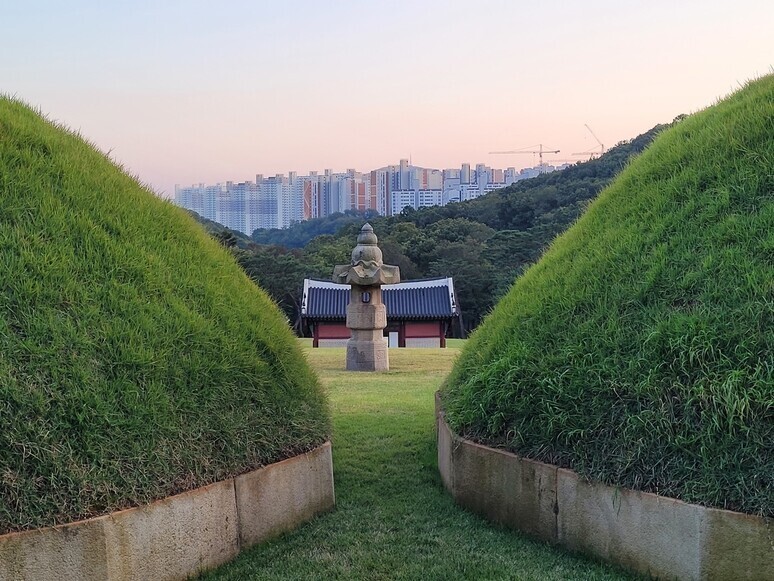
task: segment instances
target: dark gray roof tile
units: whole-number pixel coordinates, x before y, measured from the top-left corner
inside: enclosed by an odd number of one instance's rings
[[[448,279],[438,279],[438,285],[432,285],[433,281],[429,281],[421,286],[414,286],[410,283],[383,286],[382,291],[388,319],[404,319],[421,320],[444,319],[452,318],[458,314],[456,305],[452,303],[453,283]],[[307,319],[324,320],[345,320],[347,307],[350,293],[348,285],[334,285],[314,286],[315,281],[307,281],[304,302],[305,308],[302,316]]]

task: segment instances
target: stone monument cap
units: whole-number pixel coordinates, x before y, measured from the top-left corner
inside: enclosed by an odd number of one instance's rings
[[[333,278],[334,282],[364,286],[379,286],[383,284],[393,284],[400,281],[399,266],[383,265],[383,257],[382,252],[377,245],[378,240],[371,225],[367,222],[361,229],[357,239],[357,244],[354,248],[351,255],[351,263],[347,265],[337,265],[334,269]]]
[[[351,255],[351,264],[356,266],[359,262],[366,263],[376,262],[381,265],[383,258],[382,252],[377,245],[378,240],[370,224],[366,223],[362,228],[357,238],[357,244],[354,248]]]

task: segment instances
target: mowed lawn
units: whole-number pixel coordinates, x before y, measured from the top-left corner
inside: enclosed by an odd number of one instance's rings
[[[607,566],[532,541],[516,533],[499,528],[458,508],[442,487],[436,467],[434,423],[434,393],[448,373],[458,348],[444,349],[390,349],[391,370],[386,373],[350,373],[343,371],[345,354],[343,349],[305,349],[310,361],[320,375],[331,399],[334,425],[333,450],[337,509],[278,539],[244,552],[233,562],[207,575],[206,579],[565,579],[624,579],[626,575]]]

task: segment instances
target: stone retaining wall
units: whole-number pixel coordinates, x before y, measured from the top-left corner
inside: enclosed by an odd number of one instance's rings
[[[241,550],[292,529],[322,512],[332,509],[335,504],[331,444],[327,442],[315,450],[259,469],[252,472],[146,505],[66,525],[0,536],[0,581],[39,580],[125,580],[134,579],[165,580],[184,579],[233,559]]]
[[[590,482],[570,470],[519,457],[504,451],[486,447],[461,438],[452,432],[447,425],[437,396],[436,405],[439,469],[444,486],[460,505],[490,520],[526,533],[541,540],[594,556],[634,571],[655,577],[691,580],[751,580],[774,579],[774,523],[760,517],[690,504],[666,497]]]

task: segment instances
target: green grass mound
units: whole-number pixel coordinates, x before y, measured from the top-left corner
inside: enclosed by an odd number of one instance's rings
[[[570,230],[555,240],[542,259],[522,276],[468,342],[444,390],[443,397],[452,429],[475,440],[571,469],[606,483],[676,497],[690,502],[767,515],[774,515],[774,200],[774,75],[751,83],[732,96],[668,129],[609,186]]]
[[[0,462],[0,533],[69,521],[149,501],[231,476],[312,448],[324,441],[331,430],[327,404],[319,383],[274,303],[248,280],[234,260],[183,211],[155,197],[81,138],[47,121],[21,103],[0,96]]]

